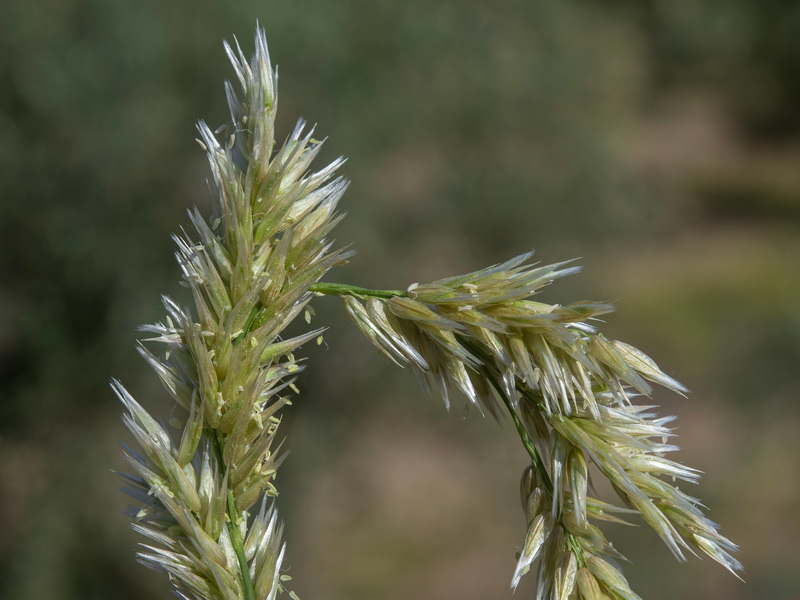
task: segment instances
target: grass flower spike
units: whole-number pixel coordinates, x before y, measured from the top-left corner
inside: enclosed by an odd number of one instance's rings
[[[263,30],[255,36],[256,52],[248,62],[239,48],[226,47],[241,88],[241,97],[226,83],[231,122],[214,133],[202,121],[197,127],[211,167],[214,214],[208,224],[196,210],[189,214],[196,233],[175,238],[184,283],[192,292],[194,311],[165,298],[166,322],[141,328],[167,347],[162,359],[141,345],[139,351],[156,372],[174,401],[185,410],[180,433],[175,439],[115,381],[114,388],[127,409],[124,420],[142,450],[126,452],[135,472],[128,491],[144,508],[133,508],[134,528],[151,540],[138,555],[141,562],[167,572],[179,594],[186,598],[272,599],[282,588],[280,573],[283,555],[281,531],[274,508],[267,508],[265,498],[277,494],[273,479],[282,459],[278,441],[281,408],[288,404],[294,376],[302,369],[291,352],[320,335],[320,330],[284,340],[280,333],[304,308],[313,295],[307,289],[349,253],[333,250],[326,237],[338,220],[334,209],[347,184],[335,176],[340,160],[313,174],[307,171],[320,146],[301,121],[282,147],[273,153],[276,83]],[[261,500],[253,522],[248,524],[248,511]]]
[[[125,476],[135,506],[130,509],[134,529],[147,539],[137,557],[144,565],[166,572],[179,598],[269,600],[286,591],[282,568],[285,548],[274,502],[276,472],[284,457],[278,431],[283,410],[297,391],[293,380],[302,369],[293,352],[322,333],[320,329],[287,339],[282,333],[315,296],[338,295],[355,324],[378,349],[398,365],[411,368],[425,388],[439,392],[448,408],[454,395],[463,394],[474,408],[497,419],[511,418],[531,462],[519,484],[527,529],[510,584],[515,588],[529,570],[537,570],[537,600],[637,599],[617,565],[621,557],[598,526],[600,522],[624,523],[637,516],[654,529],[675,556],[703,552],[736,574],[742,567],[731,554],[737,549],[702,512],[699,500],[684,493],[674,482],[697,483],[699,472],[667,457],[675,449],[669,417],[658,417],[653,406],[636,404],[637,397],[650,395],[652,382],[682,394],[687,391],[637,348],[603,336],[594,326],[596,317],[614,310],[608,303],[586,301],[552,306],[532,299],[541,288],[580,269],[567,262],[543,267],[530,263],[532,252],[483,270],[401,290],[376,290],[320,280],[353,253],[333,247],[327,236],[340,219],[335,209],[348,184],[336,175],[341,159],[314,173],[310,167],[321,146],[301,120],[281,148],[274,144],[277,76],[270,63],[264,32],[258,29],[253,57],[248,61],[239,47],[225,46],[240,87],[225,83],[231,121],[214,132],[201,121],[198,140],[210,160],[213,213],[207,221],[196,209],[189,214],[194,231],[175,237],[178,263],[194,304],[190,309],[165,296],[165,321],[141,328],[165,350],[158,353],[141,343],[139,349],[178,407],[169,427],[157,421],[115,380],[112,386],[127,410],[123,418],[139,448],[125,450],[134,474]],[[621,506],[593,496],[592,474],[608,478]]]
[[[562,306],[539,303],[529,299],[541,288],[579,269],[566,263],[544,266],[527,264],[532,252],[487,269],[422,285],[413,283],[406,291],[388,299],[355,292],[343,298],[352,320],[381,351],[402,366],[410,366],[426,388],[437,389],[449,407],[451,393],[459,390],[476,409],[499,419],[508,412],[532,461],[521,480],[522,501],[529,527],[511,583],[514,588],[538,559],[538,598],[557,600],[581,597],[592,600],[605,597],[636,598],[612,561],[622,558],[595,523],[599,521],[625,522],[620,516],[638,514],[682,561],[685,551],[705,553],[736,574],[742,567],[731,555],[736,548],[700,510],[700,502],[660,476],[696,484],[700,473],[664,456],[678,449],[671,442],[670,417],[658,417],[652,407],[634,404],[636,396],[650,396],[652,382],[682,394],[688,390],[666,374],[643,352],[625,343],[605,338],[590,321],[614,309],[606,303],[584,301]],[[610,481],[624,507],[619,507],[589,496],[591,462]]]

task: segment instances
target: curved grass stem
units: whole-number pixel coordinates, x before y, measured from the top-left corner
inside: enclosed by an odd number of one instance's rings
[[[553,491],[553,485],[549,474],[533,441],[519,416],[513,407],[510,399],[503,389],[491,375],[487,374],[487,379],[501,398],[511,417],[523,445],[530,457],[532,464],[538,473],[546,490],[552,495]]]

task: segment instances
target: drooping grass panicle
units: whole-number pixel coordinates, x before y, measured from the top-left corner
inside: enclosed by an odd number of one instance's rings
[[[141,328],[167,347],[162,357],[140,344],[139,351],[157,374],[174,401],[184,409],[176,436],[153,418],[116,381],[113,386],[128,411],[123,419],[142,451],[126,451],[136,475],[128,477],[129,492],[141,507],[133,509],[134,528],[149,539],[138,556],[142,563],[167,572],[178,593],[188,598],[271,599],[282,589],[280,571],[284,553],[277,516],[263,499],[278,494],[273,481],[282,457],[279,450],[280,409],[288,403],[295,375],[302,369],[292,352],[321,333],[321,329],[289,339],[280,337],[285,327],[301,313],[312,296],[308,288],[350,253],[332,249],[327,236],[340,218],[335,211],[347,183],[335,174],[341,159],[315,173],[308,170],[321,145],[301,120],[281,148],[274,152],[274,123],[277,100],[277,76],[270,62],[263,30],[256,31],[254,56],[248,61],[239,47],[224,46],[234,67],[241,93],[225,83],[231,121],[214,132],[202,121],[197,127],[210,165],[213,214],[208,223],[196,209],[189,213],[195,232],[175,236],[177,259],[194,304],[193,310],[165,297],[166,321]],[[248,512],[261,498],[262,506],[250,524]]]
[[[591,599],[604,597],[637,598],[613,562],[621,557],[596,525],[597,521],[626,522],[618,515],[637,514],[654,530],[677,557],[683,560],[685,551],[705,553],[736,574],[742,567],[732,556],[737,547],[718,532],[718,526],[705,517],[698,501],[661,477],[697,483],[700,472],[664,457],[678,448],[671,443],[670,417],[658,417],[651,406],[636,405],[636,396],[650,396],[652,382],[684,395],[688,390],[664,372],[645,353],[625,343],[607,338],[596,330],[596,317],[614,310],[609,303],[584,301],[565,305],[549,305],[529,299],[542,287],[579,269],[566,263],[544,266],[528,264],[530,252],[497,266],[427,284],[412,284],[405,293],[387,299],[358,292],[343,296],[347,312],[366,337],[392,360],[415,371],[425,387],[437,389],[449,407],[452,391],[459,390],[479,411],[499,417],[508,410],[533,461],[522,477],[522,499],[529,529],[511,582],[514,588],[538,558],[538,598],[558,600],[575,597]],[[618,507],[590,496],[589,466],[592,462],[611,483],[625,507]]]

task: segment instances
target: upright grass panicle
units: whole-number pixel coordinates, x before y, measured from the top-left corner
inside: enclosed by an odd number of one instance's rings
[[[532,462],[522,475],[521,497],[528,528],[512,579],[513,588],[538,560],[538,599],[636,599],[615,562],[622,558],[598,527],[597,521],[625,523],[623,516],[640,516],[681,560],[685,551],[705,553],[736,574],[742,566],[730,555],[736,548],[701,511],[699,501],[662,478],[695,483],[700,473],[664,456],[678,448],[671,443],[670,417],[657,417],[652,406],[633,404],[636,396],[650,396],[650,381],[680,393],[687,391],[638,349],[600,335],[590,321],[614,308],[596,301],[553,306],[529,300],[542,287],[579,269],[566,263],[540,267],[529,263],[532,252],[483,270],[401,290],[377,290],[319,281],[331,268],[347,260],[351,251],[333,249],[327,237],[340,218],[334,210],[347,185],[336,173],[341,159],[314,173],[309,168],[321,145],[300,122],[281,148],[275,150],[276,75],[271,66],[263,30],[258,29],[252,59],[225,44],[242,92],[225,83],[232,121],[213,132],[202,122],[197,127],[211,167],[214,213],[208,222],[195,210],[189,214],[196,233],[174,237],[184,284],[192,291],[193,311],[165,297],[166,321],[141,328],[167,347],[161,358],[142,345],[138,347],[182,412],[171,424],[181,432],[173,437],[114,380],[113,387],[127,409],[123,419],[142,451],[125,450],[136,475],[126,475],[136,506],[130,510],[134,528],[148,539],[138,557],[143,564],[167,572],[179,598],[268,600],[285,591],[281,529],[271,497],[278,494],[273,480],[284,455],[277,440],[281,408],[289,403],[299,365],[292,352],[322,334],[320,329],[286,340],[280,335],[316,295],[340,295],[350,317],[372,343],[398,365],[411,367],[425,388],[438,390],[449,408],[453,391],[461,392],[476,409],[499,420],[508,413]],[[624,507],[591,496],[590,463],[610,481]]]
[[[114,388],[129,412],[123,418],[144,453],[126,452],[135,473],[128,492],[145,507],[133,509],[134,528],[151,540],[138,555],[141,563],[167,571],[179,595],[193,598],[270,599],[283,589],[280,571],[284,550],[274,508],[266,509],[266,497],[278,494],[272,481],[282,458],[276,441],[281,408],[288,403],[293,377],[302,369],[291,352],[321,334],[319,330],[286,340],[280,334],[313,297],[308,288],[350,253],[334,250],[325,238],[339,219],[334,211],[347,183],[334,176],[341,159],[313,174],[307,169],[321,146],[300,122],[284,145],[273,156],[277,77],[271,66],[264,33],[257,31],[255,56],[248,62],[239,48],[226,47],[242,90],[241,97],[226,83],[231,122],[214,133],[202,122],[197,126],[211,167],[214,214],[208,224],[196,210],[189,214],[197,235],[175,237],[184,284],[192,291],[194,312],[165,297],[166,322],[141,328],[167,347],[163,360],[142,346],[138,348],[184,413],[177,442],[115,381]],[[248,511],[262,499],[253,522],[248,524]]]

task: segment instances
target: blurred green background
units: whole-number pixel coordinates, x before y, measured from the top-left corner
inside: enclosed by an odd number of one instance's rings
[[[542,262],[581,256],[586,272],[547,289],[544,300],[615,299],[620,311],[607,317],[606,332],[643,348],[693,391],[688,400],[658,393],[664,412],[677,414],[683,460],[707,472],[698,492],[728,535],[741,545],[747,583],[741,584],[709,560],[677,564],[653,533],[637,527],[607,530],[633,564],[625,572],[644,599],[774,600],[800,597],[800,405],[800,4],[783,0],[340,0],[194,0],[2,0],[0,10],[0,599],[53,600],[168,598],[166,579],[134,563],[136,540],[122,512],[127,503],[110,468],[124,468],[119,442],[127,439],[107,379],[118,376],[147,407],[167,418],[172,407],[134,351],[135,326],[161,318],[160,293],[183,297],[168,235],[187,223],[186,207],[208,207],[205,159],[194,141],[193,121],[202,116],[213,125],[226,120],[222,80],[231,76],[220,42],[236,33],[249,53],[256,18],[265,26],[280,74],[279,139],[300,115],[319,124],[318,134],[331,137],[322,160],[349,156],[344,172],[353,182],[343,206],[351,214],[338,230],[337,240],[357,245],[360,255],[331,278],[376,287],[399,287],[479,268],[535,247]],[[278,479],[294,588],[306,600],[504,600],[525,527],[516,485],[527,460],[510,426],[445,408],[420,392],[411,374],[391,368],[351,327],[335,299],[318,300],[318,323],[331,326],[324,346],[305,350],[310,359],[299,397],[283,421],[292,452]],[[514,597],[533,598],[531,577]]]

